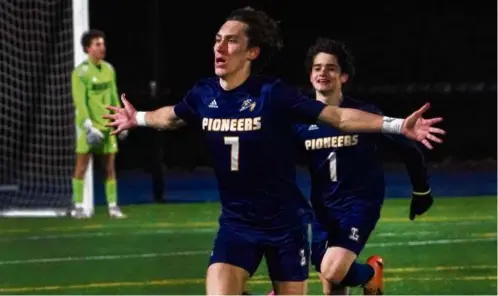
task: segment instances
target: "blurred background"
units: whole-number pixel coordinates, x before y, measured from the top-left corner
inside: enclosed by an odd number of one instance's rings
[[[113,1],[90,0],[90,25],[107,33],[108,60],[116,67],[119,91],[124,92],[137,107],[146,110],[177,103],[188,89],[200,78],[213,75],[212,45],[215,33],[231,10],[247,5],[264,10],[280,22],[286,45],[266,71],[301,87],[310,87],[304,65],[304,58],[307,48],[319,35],[344,41],[355,57],[356,73],[349,91],[349,95],[377,104],[387,115],[404,117],[427,101],[433,105],[427,116],[442,116],[446,119],[441,126],[448,131],[444,144],[425,154],[433,169],[463,172],[490,169],[493,175],[477,178],[482,184],[475,187],[483,190],[482,182],[495,181],[483,187],[496,192],[496,64],[496,3],[484,2],[480,6],[448,1],[383,1],[377,2],[335,1],[331,4],[323,1],[307,1],[306,5],[290,4],[285,1],[228,1],[200,3],[194,9],[191,2],[172,2],[155,0],[143,1],[138,5],[133,1],[121,1],[118,12]],[[197,128],[188,127],[176,132],[155,133],[145,129],[135,129],[123,144],[116,164],[122,173],[143,168],[152,145],[162,148],[160,161],[169,172],[209,167],[210,161]],[[390,151],[385,151],[386,167],[397,167],[399,157]],[[409,192],[400,188],[395,191],[396,182],[392,182],[390,196],[404,196]],[[151,98],[151,83],[157,88],[155,98]],[[449,195],[453,193],[442,190],[438,194]],[[174,189],[176,185],[173,181],[168,188]],[[176,200],[174,192],[170,199]]]

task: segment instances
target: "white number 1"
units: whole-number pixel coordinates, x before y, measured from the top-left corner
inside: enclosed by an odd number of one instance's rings
[[[331,152],[328,157],[329,162],[330,178],[332,182],[337,182],[337,161],[336,154],[335,152]]]
[[[231,154],[230,161],[231,171],[238,171],[239,169],[239,137],[224,137],[224,141],[225,145],[231,145]]]

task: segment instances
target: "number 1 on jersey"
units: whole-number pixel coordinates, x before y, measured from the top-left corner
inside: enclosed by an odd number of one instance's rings
[[[336,154],[335,152],[331,152],[328,157],[329,162],[330,178],[332,182],[337,182],[337,161]]]
[[[231,145],[231,152],[230,161],[231,171],[238,171],[239,169],[239,137],[224,137],[224,141],[225,145]]]

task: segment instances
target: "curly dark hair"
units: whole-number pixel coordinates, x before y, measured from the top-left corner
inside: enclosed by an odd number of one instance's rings
[[[278,22],[277,22],[264,12],[250,7],[246,7],[233,10],[226,20],[233,20],[242,22],[247,25],[246,34],[248,41],[248,47],[260,47],[260,53],[258,58],[254,60],[252,66],[254,71],[261,71],[271,60],[276,53],[283,48],[283,42]]]
[[[352,54],[348,50],[346,46],[343,42],[327,38],[320,37],[316,40],[314,44],[309,47],[306,57],[305,62],[306,69],[310,74],[312,69],[314,60],[317,54],[321,53],[325,53],[333,55],[337,58],[342,73],[346,73],[352,78],[355,72],[354,65],[354,60]]]
[[[87,53],[87,49],[91,44],[93,39],[100,38],[101,38],[105,39],[105,35],[104,32],[101,31],[96,29],[91,29],[91,30],[84,32],[81,38],[81,44],[85,53]]]

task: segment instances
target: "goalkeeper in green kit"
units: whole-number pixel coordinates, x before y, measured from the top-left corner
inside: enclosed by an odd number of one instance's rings
[[[71,83],[72,89],[72,95],[76,111],[76,164],[72,181],[73,195],[75,207],[71,214],[75,218],[88,218],[88,214],[84,210],[82,205],[84,188],[84,179],[91,153],[102,155],[105,173],[105,191],[110,217],[119,218],[126,218],[117,205],[117,188],[115,168],[115,156],[118,151],[118,146],[116,136],[110,134],[113,128],[105,127],[106,121],[102,116],[110,112],[105,109],[105,105],[121,106],[118,95],[114,68],[107,62],[103,60],[105,56],[105,36],[103,32],[96,30],[90,30],[83,34],[81,40],[84,52],[88,55],[87,59],[80,64],[73,70]],[[121,140],[127,135],[122,132],[118,136]]]

